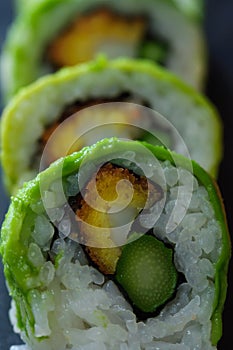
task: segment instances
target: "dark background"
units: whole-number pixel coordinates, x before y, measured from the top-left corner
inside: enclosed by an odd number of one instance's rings
[[[232,166],[233,158],[233,0],[206,0],[205,32],[206,36],[209,55],[209,68],[207,80],[206,93],[218,109],[222,118],[224,126],[224,148],[225,146],[224,158],[220,168],[219,183],[225,203],[230,232],[233,236],[233,164]],[[13,333],[8,320],[8,311],[10,301],[5,286],[1,263],[0,265],[0,350],[8,350],[11,344],[19,344],[20,340]],[[228,294],[223,315],[223,335],[221,340],[218,345],[218,350],[232,350],[233,326],[233,266],[231,262],[229,273],[229,281]],[[6,29],[11,21],[13,16],[12,1],[6,0],[0,0],[0,44],[1,46],[6,34]],[[8,201],[0,181],[0,223],[1,223],[7,209]]]

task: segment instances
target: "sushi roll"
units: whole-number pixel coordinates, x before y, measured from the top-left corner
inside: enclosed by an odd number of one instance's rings
[[[163,65],[181,77],[190,84],[199,89],[202,85],[205,69],[205,48],[201,24],[201,19],[194,15],[192,2],[187,6],[178,5],[179,1],[148,0],[144,1],[128,0],[89,0],[85,1],[77,0],[42,0],[40,1],[27,1],[22,7],[9,32],[2,56],[2,68],[1,75],[3,92],[7,100],[22,87],[27,85],[35,80],[40,76],[55,71],[61,67],[73,65],[94,59],[99,53],[103,53],[110,59],[120,57],[133,57],[150,59]]]
[[[204,98],[171,74],[151,62],[142,60],[118,59],[114,61],[108,61],[102,58],[92,62],[73,67],[65,68],[55,74],[43,78],[23,90],[12,100],[3,113],[1,128],[1,159],[7,188],[12,193],[26,181],[33,178],[39,170],[41,157],[49,140],[50,148],[46,147],[47,157],[44,168],[57,159],[103,138],[115,136],[148,141],[155,144],[159,139],[164,146],[184,155],[188,154],[213,175],[216,176],[222,152],[222,131],[220,118],[212,105]],[[103,111],[103,106],[109,107]],[[92,129],[92,133],[86,132]]]
[[[2,256],[7,284],[12,298],[11,321],[27,345],[26,350],[63,350],[67,349],[84,350],[136,350],[164,349],[189,350],[197,349],[214,350],[222,333],[221,313],[223,309],[227,285],[227,270],[230,254],[230,241],[223,206],[217,186],[209,175],[196,163],[160,147],[134,141],[126,141],[113,138],[103,140],[57,161],[24,186],[13,199],[2,227],[0,249]]]

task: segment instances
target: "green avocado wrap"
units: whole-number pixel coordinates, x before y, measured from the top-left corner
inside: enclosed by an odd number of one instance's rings
[[[57,161],[22,188],[13,199],[2,227],[0,249],[2,256],[7,284],[13,300],[11,320],[29,348],[34,350],[97,349],[175,349],[190,350],[195,347],[207,350],[215,350],[222,333],[221,314],[224,306],[227,284],[227,271],[230,254],[230,242],[222,200],[216,183],[198,164],[160,146],[154,146],[136,141],[126,141],[113,138],[103,140]]]
[[[186,6],[182,5],[177,1],[148,0],[144,1],[130,0],[88,0],[84,1],[78,0],[42,0],[40,1],[27,1],[24,10],[20,11],[9,31],[2,55],[1,73],[2,89],[7,101],[22,87],[27,85],[43,75],[63,67],[77,64],[94,59],[100,53],[104,53],[110,59],[120,57],[145,58],[160,63],[198,89],[202,87],[205,70],[205,46],[200,22],[195,15],[196,11],[193,7],[192,2]]]
[[[100,139],[114,136],[147,141],[156,144],[159,139],[163,145],[184,155],[188,154],[213,175],[216,176],[222,152],[222,134],[221,123],[217,113],[214,108],[205,98],[183,83],[174,76],[161,68],[148,61],[120,59],[111,62],[101,58],[95,61],[75,67],[66,68],[52,75],[43,78],[25,89],[15,97],[3,112],[1,128],[1,153],[2,165],[5,175],[5,183],[11,194],[24,182],[34,177],[39,170],[41,157],[46,148],[47,162],[44,167],[53,161]],[[144,111],[141,106],[146,106]],[[130,128],[131,125],[138,128]],[[45,147],[49,142],[49,147]]]

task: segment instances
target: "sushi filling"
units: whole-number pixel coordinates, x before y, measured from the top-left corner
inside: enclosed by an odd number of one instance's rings
[[[141,106],[149,107],[148,103],[143,101],[137,96],[132,96],[128,93],[124,93],[119,96],[111,100],[105,99],[92,100],[85,102],[78,101],[66,107],[54,123],[46,127],[38,143],[36,154],[32,157],[31,162],[32,168],[36,169],[43,153],[43,169],[47,168],[52,162],[58,159],[104,138],[116,136],[122,138],[141,140],[146,141],[152,144],[163,145],[172,149],[175,143],[175,137],[167,125],[163,125],[156,121],[154,112],[148,108],[144,108]],[[69,148],[67,146],[71,140],[75,140]],[[110,102],[124,102],[118,105]],[[156,135],[152,132],[156,129]],[[94,106],[98,106],[95,108],[90,108]]]
[[[81,202],[81,207],[76,212],[79,227],[82,240],[87,247],[87,251],[92,260],[97,264],[101,272],[108,274],[114,274],[116,269],[116,265],[121,253],[121,249],[111,236],[111,228],[115,227],[119,227],[135,220],[142,209],[151,207],[154,203],[162,198],[162,190],[157,186],[147,181],[145,177],[137,177],[126,169],[116,167],[109,163],[100,169],[87,185],[85,189],[85,195]],[[128,240],[131,228],[129,227],[129,232],[122,232]]]
[[[83,191],[84,195],[82,199],[77,199],[78,205],[76,216],[78,223],[78,241],[81,242],[92,264],[97,267],[99,271],[118,282],[131,301],[140,311],[152,313],[172,295],[176,286],[177,274],[174,266],[172,249],[168,249],[165,245],[154,237],[132,232],[132,227],[139,214],[143,209],[147,210],[163,198],[162,189],[157,185],[149,181],[143,176],[138,176],[126,169],[107,163],[99,169],[98,173],[93,176]],[[113,236],[111,228],[119,228],[118,236],[123,234],[125,242],[138,241],[129,243],[126,247],[118,245]],[[121,226],[132,221],[122,233]],[[117,236],[118,242],[123,240]]]
[[[94,211],[90,211],[86,202],[91,193],[93,178],[88,179],[81,198],[77,172],[64,179],[64,190],[70,205],[76,214],[73,224],[67,214],[67,203],[62,203],[56,183],[51,183],[46,194],[47,211],[45,214],[43,203],[37,200],[31,204],[31,210],[24,219],[22,231],[24,246],[14,248],[23,251],[29,246],[27,255],[28,263],[31,268],[31,273],[15,274],[18,283],[27,294],[27,301],[16,305],[19,324],[26,323],[26,331],[21,335],[32,349],[76,349],[77,345],[89,347],[93,344],[99,349],[123,348],[129,350],[136,348],[146,350],[157,347],[165,350],[170,346],[189,350],[197,346],[201,349],[213,350],[210,339],[211,333],[211,317],[213,313],[215,264],[219,258],[221,242],[221,231],[212,209],[206,189],[185,169],[175,169],[168,160],[160,162],[166,179],[166,185],[162,185],[158,180],[158,169],[154,167],[145,187],[143,177],[129,167],[110,164],[105,164],[96,175],[101,181],[97,187],[103,199],[112,203],[117,195],[116,181],[124,184],[124,179],[129,179],[135,191],[129,206],[133,208],[133,218],[144,207],[150,214],[146,220],[140,221],[141,226],[147,229],[147,233],[142,236],[132,227],[129,236],[138,238],[123,246],[113,248],[113,260],[109,260],[107,252],[104,257],[82,244],[93,239],[93,232],[87,231],[78,218],[81,214],[98,228],[97,222],[100,210],[93,216]],[[177,199],[178,190],[182,191],[181,206],[186,206],[187,210],[185,216],[178,226],[168,233],[166,228]],[[99,270],[101,265],[116,266],[114,275],[105,274]],[[161,201],[165,195],[166,200],[159,218],[156,223],[152,222]],[[148,316],[143,319],[137,318],[136,307],[148,312]],[[191,178],[193,182],[191,203],[185,203],[191,191],[187,185]],[[177,287],[177,272],[184,275],[184,279]],[[109,223],[102,209],[100,218],[105,217],[104,224],[109,229]],[[157,307],[159,311],[155,316],[149,313]],[[107,235],[107,245],[115,241]],[[120,189],[117,196],[124,201]],[[127,197],[128,189],[123,188],[123,193]],[[77,233],[84,241],[78,242]],[[29,321],[26,315],[32,315]],[[112,173],[114,179],[109,181]],[[106,243],[105,237],[100,241]],[[11,313],[13,321],[14,308]],[[157,306],[161,303],[162,310]]]
[[[89,61],[96,57],[96,54],[104,52],[110,59],[120,57],[136,57],[152,59],[161,64],[165,64],[166,57],[168,53],[167,44],[160,38],[155,37],[151,32],[149,26],[149,20],[142,16],[128,16],[115,13],[108,9],[103,8],[84,15],[76,20],[73,24],[56,38],[54,40],[47,49],[47,61],[56,69],[65,66],[70,66]]]
[[[72,208],[75,212],[78,225],[76,232],[69,235],[69,239],[78,240],[86,253],[89,263],[110,279],[115,282],[135,309],[136,314],[141,316],[147,313],[154,313],[158,307],[166,302],[173,295],[177,281],[177,273],[173,261],[173,249],[167,247],[152,235],[143,234],[134,231],[136,226],[141,232],[139,223],[135,224],[138,216],[142,210],[148,210],[163,198],[163,192],[160,186],[147,180],[145,176],[137,175],[127,169],[108,163],[102,166],[92,177],[80,194],[69,200]],[[114,228],[119,229],[118,238],[114,237]],[[121,227],[126,224],[122,233]],[[54,256],[51,261],[56,262]],[[119,236],[123,235],[123,239]]]

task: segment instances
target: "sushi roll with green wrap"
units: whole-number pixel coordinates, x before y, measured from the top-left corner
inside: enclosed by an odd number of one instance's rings
[[[171,74],[150,62],[126,59],[120,59],[108,62],[103,58],[89,63],[63,69],[55,74],[42,78],[37,82],[26,88],[13,99],[3,112],[1,128],[1,158],[7,187],[12,194],[23,182],[34,177],[39,170],[40,158],[49,140],[49,147],[47,147],[47,165],[53,161],[100,139],[115,136],[141,140],[156,143],[159,138],[165,146],[187,156],[187,153],[215,177],[222,154],[222,132],[221,123],[217,113],[214,108],[205,98],[183,83]],[[133,130],[131,125],[141,129]],[[90,136],[85,134],[92,130]],[[100,126],[97,133],[96,126]],[[116,103],[122,107],[117,108]],[[142,106],[146,107],[144,111]]]
[[[2,227],[0,249],[2,256],[7,284],[13,300],[11,320],[27,345],[27,349],[38,350],[63,350],[67,349],[84,350],[135,350],[166,349],[183,350],[201,349],[214,350],[222,333],[221,315],[225,300],[227,284],[227,271],[230,254],[230,243],[224,210],[219,191],[214,181],[198,164],[161,147],[135,141],[126,141],[113,138],[103,140],[57,161],[22,188],[13,199]]]
[[[103,53],[110,59],[119,57],[144,58],[160,63],[181,77],[187,82],[199,89],[202,85],[205,68],[205,52],[200,21],[187,13],[192,6],[188,5],[185,11],[181,10],[181,5],[177,6],[176,1],[147,0],[143,1],[131,0],[89,0],[85,1],[77,0],[43,0],[39,1],[27,1],[24,10],[20,11],[9,32],[2,56],[2,71],[1,75],[3,92],[8,99],[22,87],[27,85],[43,75],[56,70],[62,67],[74,65],[94,59],[99,53]]]

